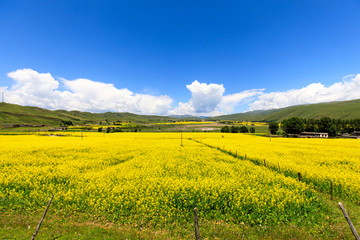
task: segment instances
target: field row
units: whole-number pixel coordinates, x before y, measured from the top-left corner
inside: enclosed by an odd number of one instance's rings
[[[248,159],[261,164],[266,160],[266,164],[273,169],[280,169],[280,171],[295,178],[298,176],[299,171],[302,175],[302,181],[307,183],[324,192],[330,193],[330,181],[333,181],[335,195],[350,200],[355,203],[360,203],[360,141],[355,139],[310,139],[288,138],[273,138],[261,137],[244,134],[207,134],[199,134],[193,139],[213,147],[223,149],[234,154],[244,157],[246,153]]]

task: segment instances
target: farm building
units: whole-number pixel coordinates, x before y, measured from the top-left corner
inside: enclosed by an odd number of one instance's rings
[[[59,126],[61,127],[56,127],[50,130],[58,131],[61,131],[69,129],[65,126]]]
[[[5,124],[1,127],[6,128],[15,128],[20,127],[20,124]]]
[[[304,132],[300,133],[299,137],[304,138],[328,138],[328,133],[324,133],[312,132]]]

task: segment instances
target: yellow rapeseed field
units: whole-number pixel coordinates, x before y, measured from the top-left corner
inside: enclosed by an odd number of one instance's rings
[[[156,123],[154,124],[163,125],[186,125],[203,124],[212,124],[215,122],[207,121],[175,121],[177,122],[172,122],[160,123]]]
[[[331,167],[335,162],[334,158],[317,160],[317,156],[326,156],[353,149],[350,140],[343,151],[340,146],[334,150],[317,152],[310,150],[317,144],[319,148],[333,149],[316,140],[306,145],[299,140],[275,139],[270,143],[269,139],[239,134],[219,134],[201,133],[184,133],[183,146],[180,146],[180,133],[84,133],[83,140],[78,133],[70,133],[65,136],[18,135],[0,136],[0,211],[22,211],[43,209],[51,194],[56,193],[52,206],[54,210],[67,213],[80,212],[101,216],[114,221],[156,221],[165,222],[191,220],[193,207],[197,207],[201,217],[253,224],[276,224],[291,221],[319,218],[324,207],[311,188],[305,184],[261,166],[257,166],[249,161],[243,161],[220,151],[189,139],[201,139],[215,145],[226,145],[255,157],[261,158],[265,157],[274,163],[280,162],[284,169],[291,169],[301,165],[305,176],[321,179],[331,176],[346,180],[349,186],[359,184],[353,182],[354,176],[341,175],[341,167],[337,173]],[[349,169],[357,164],[351,155],[338,159],[336,163]],[[313,177],[311,167],[318,166],[314,172],[327,164],[328,175],[320,173]],[[296,149],[298,158],[288,152],[292,147]],[[338,146],[329,139],[329,146]],[[351,174],[358,173],[358,168],[352,170]],[[311,151],[312,155],[307,156],[307,150]]]
[[[311,139],[289,138],[272,138],[256,136],[249,134],[234,134],[224,133],[220,135],[208,133],[209,134],[197,134],[196,140],[209,145],[243,156],[247,155],[247,158],[263,165],[265,159],[268,166],[277,171],[280,166],[280,172],[290,176],[297,177],[299,171],[302,176],[302,180],[320,190],[329,193],[330,189],[330,181],[333,181],[334,193],[337,196],[348,199],[356,203],[360,203],[360,140],[356,139]]]

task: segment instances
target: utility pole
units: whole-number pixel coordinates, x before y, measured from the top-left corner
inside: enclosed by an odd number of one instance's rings
[[[181,132],[181,148],[183,146],[182,141],[182,129]]]

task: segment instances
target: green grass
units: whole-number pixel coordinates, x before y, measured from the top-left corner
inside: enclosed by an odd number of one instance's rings
[[[129,223],[111,222],[89,215],[78,213],[66,213],[53,211],[51,207],[43,223],[36,239],[194,239],[194,226],[192,221],[167,223],[166,225],[156,225],[156,222],[149,222],[145,224],[140,222]],[[202,239],[354,239],[351,231],[337,203],[341,199],[335,198],[332,202],[327,194],[318,193],[318,197],[327,205],[329,210],[324,213],[324,217],[322,221],[315,224],[307,223],[293,223],[277,225],[271,227],[258,225],[252,226],[221,221],[207,220],[201,218],[201,212],[199,212],[199,220],[200,234]],[[42,211],[36,212],[22,212],[6,211],[0,213],[0,233],[1,239],[30,239],[42,215]],[[360,206],[347,201],[342,201],[346,208],[356,228],[360,230]]]

